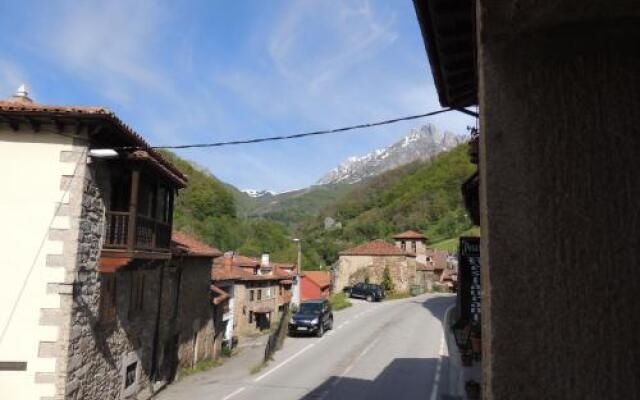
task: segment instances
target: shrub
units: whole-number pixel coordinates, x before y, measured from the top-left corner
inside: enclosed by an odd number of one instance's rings
[[[352,304],[348,299],[344,293],[337,293],[333,295],[332,295],[330,299],[330,302],[334,311],[337,311],[352,306]]]

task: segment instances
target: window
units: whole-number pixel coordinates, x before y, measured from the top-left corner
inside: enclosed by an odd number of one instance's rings
[[[415,253],[416,253],[417,247],[416,241],[413,241],[411,242],[412,246],[412,252]]]
[[[100,322],[107,323],[115,321],[116,317],[116,281],[115,274],[100,274],[100,294],[99,317]]]
[[[254,291],[253,289],[249,291],[249,300],[252,301],[254,300]]]
[[[406,243],[405,241],[401,241],[401,246],[402,250],[405,250],[406,252]]]
[[[283,293],[283,287],[281,286],[279,286],[279,295],[282,295]]]
[[[135,383],[136,381],[136,376],[137,362],[133,362],[126,367],[125,378],[125,389],[129,387]]]
[[[253,311],[250,311],[249,313],[249,317],[248,317],[250,325],[252,322],[253,324],[254,316]]]
[[[138,313],[144,310],[144,272],[140,271],[133,271],[132,274],[131,287],[131,291],[130,306],[129,313],[132,314]]]
[[[262,298],[262,289],[258,289],[257,294],[257,299],[259,302]]]

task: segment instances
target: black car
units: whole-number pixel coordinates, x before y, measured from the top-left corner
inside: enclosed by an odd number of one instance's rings
[[[291,318],[289,322],[289,334],[292,335],[300,333],[309,333],[317,335],[319,337],[323,336],[324,332],[333,328],[333,316],[331,306],[328,300],[321,299],[319,300],[313,300],[305,301],[301,303],[298,310]]]
[[[381,301],[385,296],[384,289],[381,285],[364,283],[359,283],[351,287],[346,290],[349,296],[353,298],[360,298],[365,299],[370,302],[375,301]]]

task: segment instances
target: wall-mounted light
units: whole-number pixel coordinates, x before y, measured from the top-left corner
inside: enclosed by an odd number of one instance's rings
[[[91,149],[89,152],[89,156],[95,158],[100,159],[104,159],[115,158],[119,157],[119,153],[115,150],[106,148],[108,149]]]

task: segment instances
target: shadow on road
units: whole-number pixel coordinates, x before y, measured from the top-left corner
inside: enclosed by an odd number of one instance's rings
[[[436,318],[442,322],[444,321],[445,313],[448,307],[455,303],[455,295],[447,295],[445,296],[431,297],[423,301],[415,300],[411,301],[416,304],[420,304],[432,314]]]
[[[431,393],[437,366],[438,360],[434,358],[399,358],[393,360],[374,380],[358,379],[359,378],[333,376],[329,378],[319,386],[300,399],[301,400],[407,400],[428,399]],[[443,359],[443,366],[447,364],[447,360]]]

